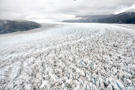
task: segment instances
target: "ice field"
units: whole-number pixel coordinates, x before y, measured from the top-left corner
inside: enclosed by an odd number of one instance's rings
[[[78,23],[74,24],[59,24],[54,27],[47,29],[44,25],[39,29],[23,32],[6,34],[0,35],[0,90],[135,90],[135,29],[135,25],[102,24],[94,23]]]

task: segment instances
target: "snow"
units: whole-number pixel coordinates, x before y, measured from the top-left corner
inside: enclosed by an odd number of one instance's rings
[[[38,31],[28,31],[24,33],[17,33],[2,35],[0,35],[0,90],[134,90],[135,88],[135,40],[134,25],[127,25],[107,24],[89,23],[91,24],[80,23],[75,24],[60,24],[54,27],[47,29],[43,27]]]

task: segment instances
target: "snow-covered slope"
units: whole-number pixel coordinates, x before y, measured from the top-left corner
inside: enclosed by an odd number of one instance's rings
[[[63,24],[47,30],[43,27],[38,31],[30,31],[23,33],[19,33],[3,35],[0,35],[0,90],[134,90],[135,88],[135,40],[134,25],[126,25],[104,24],[82,24],[76,24]]]

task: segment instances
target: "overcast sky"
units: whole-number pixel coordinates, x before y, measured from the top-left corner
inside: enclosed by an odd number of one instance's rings
[[[133,12],[135,9],[135,0],[0,0],[0,19],[21,19],[32,20],[36,20],[41,22],[54,21],[60,21],[66,19],[70,19],[75,18],[76,15],[83,15],[100,14],[109,14],[114,13],[116,14],[120,12],[132,9]]]

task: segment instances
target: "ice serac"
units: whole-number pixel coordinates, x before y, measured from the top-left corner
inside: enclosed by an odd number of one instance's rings
[[[0,38],[0,90],[135,90],[135,33],[132,25],[126,25],[104,24],[85,24],[64,24],[46,31],[44,29],[38,32],[9,35],[2,35]],[[27,40],[23,39],[27,37]]]
[[[37,28],[41,27],[40,26],[40,24],[36,23],[37,22],[27,21],[21,21],[17,20],[19,21],[5,20],[0,20],[0,34],[2,34],[14,32],[21,31],[25,31]]]

